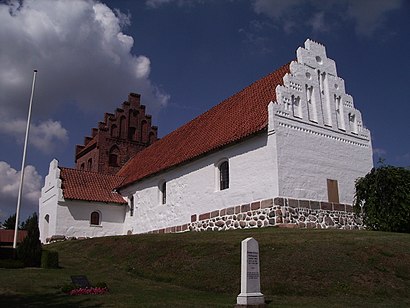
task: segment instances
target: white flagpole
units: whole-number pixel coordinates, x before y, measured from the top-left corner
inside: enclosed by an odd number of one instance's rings
[[[17,206],[16,213],[15,230],[14,235],[13,248],[15,249],[17,245],[17,239],[19,220],[20,206],[21,202],[23,185],[24,177],[24,172],[26,156],[28,139],[30,125],[31,117],[32,103],[33,99],[35,82],[36,78],[37,70],[34,70],[32,85],[30,101],[29,106],[28,116],[26,129],[24,146],[23,153],[20,182],[18,194]]]

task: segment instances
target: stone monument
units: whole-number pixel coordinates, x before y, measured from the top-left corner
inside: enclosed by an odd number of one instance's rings
[[[254,238],[250,237],[242,241],[241,246],[241,293],[237,297],[237,303],[236,307],[244,307],[242,306],[250,307],[254,306],[263,307],[265,303],[264,295],[260,291],[260,277],[259,254],[259,247],[258,243]]]

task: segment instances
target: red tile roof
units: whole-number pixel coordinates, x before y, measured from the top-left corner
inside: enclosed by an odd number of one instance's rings
[[[124,181],[123,177],[74,169],[68,168],[60,167],[61,172],[60,175],[62,182],[63,195],[65,199],[70,199],[92,201],[121,204],[126,204],[127,202],[117,193],[112,191]]]
[[[241,91],[223,101],[209,110],[166,136],[131,158],[119,171],[117,175],[126,178],[120,187],[122,187],[195,158],[242,139],[266,128],[268,123],[268,104],[276,99],[276,87],[283,84],[283,78],[285,74],[290,72],[288,63],[274,72],[255,82]]]
[[[14,230],[0,230],[0,243],[13,243],[14,241]],[[17,242],[20,243],[27,235],[27,231],[25,230],[18,230],[17,238]]]

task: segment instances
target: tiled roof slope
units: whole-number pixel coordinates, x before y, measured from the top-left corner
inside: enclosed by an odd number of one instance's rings
[[[126,201],[117,193],[113,192],[114,189],[121,184],[124,179],[123,177],[74,169],[62,167],[60,167],[61,172],[60,177],[62,181],[62,185],[63,195],[65,199],[70,199],[92,201],[112,203],[122,204],[126,204]]]
[[[166,136],[134,156],[116,174],[125,178],[122,187],[146,177],[175,166],[239,140],[262,130],[268,126],[268,104],[276,99],[276,87],[283,84],[283,76],[289,72],[289,63],[274,72],[257,81],[209,110]]]

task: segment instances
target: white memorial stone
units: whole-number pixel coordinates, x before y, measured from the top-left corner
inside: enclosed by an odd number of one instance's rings
[[[259,247],[258,243],[254,238],[250,237],[242,241],[241,248],[241,292],[237,298],[237,305],[264,305],[265,301],[264,296],[260,291],[260,277],[259,254]]]

